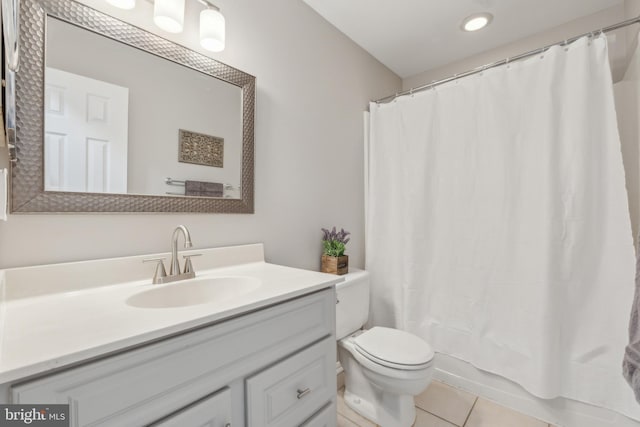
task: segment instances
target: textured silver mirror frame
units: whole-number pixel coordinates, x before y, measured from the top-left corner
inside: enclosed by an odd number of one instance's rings
[[[255,77],[203,55],[71,0],[21,0],[20,33],[21,55],[20,71],[16,75],[16,149],[18,161],[12,165],[10,213],[254,213],[254,143]],[[46,19],[48,15],[54,17],[199,71],[242,88],[243,129],[241,199],[224,199],[200,197],[58,192],[44,192],[44,82]]]

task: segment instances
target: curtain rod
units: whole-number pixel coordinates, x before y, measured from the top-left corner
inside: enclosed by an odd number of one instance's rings
[[[482,72],[486,70],[546,52],[549,49],[555,46],[565,46],[587,36],[592,36],[609,32],[616,30],[635,24],[640,23],[640,16],[627,20],[601,29],[589,32],[540,48],[495,62],[442,79],[388,96],[374,101],[376,103],[386,103],[392,101],[398,97],[423,91],[465,77]]]

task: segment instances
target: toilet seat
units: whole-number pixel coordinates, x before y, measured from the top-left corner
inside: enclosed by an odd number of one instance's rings
[[[422,370],[430,366],[434,356],[434,352],[426,342],[413,334],[404,331],[382,327],[375,327],[355,337],[353,341],[355,346],[355,350],[370,361],[389,368],[409,371]]]
[[[405,365],[389,362],[375,357],[356,347],[356,351],[365,358],[371,362],[378,365],[388,368],[396,370],[409,371],[414,371],[423,370],[431,366],[432,362],[431,361],[420,365]]]
[[[373,358],[360,351],[355,344],[353,338],[347,338],[339,342],[339,345],[348,351],[363,369],[369,370],[383,376],[394,379],[404,381],[415,381],[432,375],[433,366],[431,362],[421,369],[400,369],[384,365],[373,360]]]

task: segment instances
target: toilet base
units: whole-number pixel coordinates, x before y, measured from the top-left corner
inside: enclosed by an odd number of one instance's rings
[[[369,401],[351,392],[345,387],[344,400],[347,406],[362,416],[374,422],[381,427],[409,427],[413,425],[415,421],[416,415],[413,396],[402,395],[402,396],[379,392],[380,401],[384,401],[384,404],[380,405],[375,401]]]
[[[344,400],[348,407],[364,417],[382,427],[411,427],[415,420],[416,414],[413,394],[398,394],[383,390],[368,379],[362,367],[352,356],[348,348],[348,343],[343,341],[338,347],[339,358],[345,373],[345,385]],[[427,386],[426,380],[423,387]]]

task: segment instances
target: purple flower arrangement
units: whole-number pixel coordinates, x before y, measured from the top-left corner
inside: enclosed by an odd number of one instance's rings
[[[334,257],[340,257],[344,255],[345,249],[346,244],[349,242],[350,238],[348,237],[351,233],[342,229],[338,232],[334,226],[331,231],[322,227],[323,236],[322,240],[323,244],[323,254]]]

